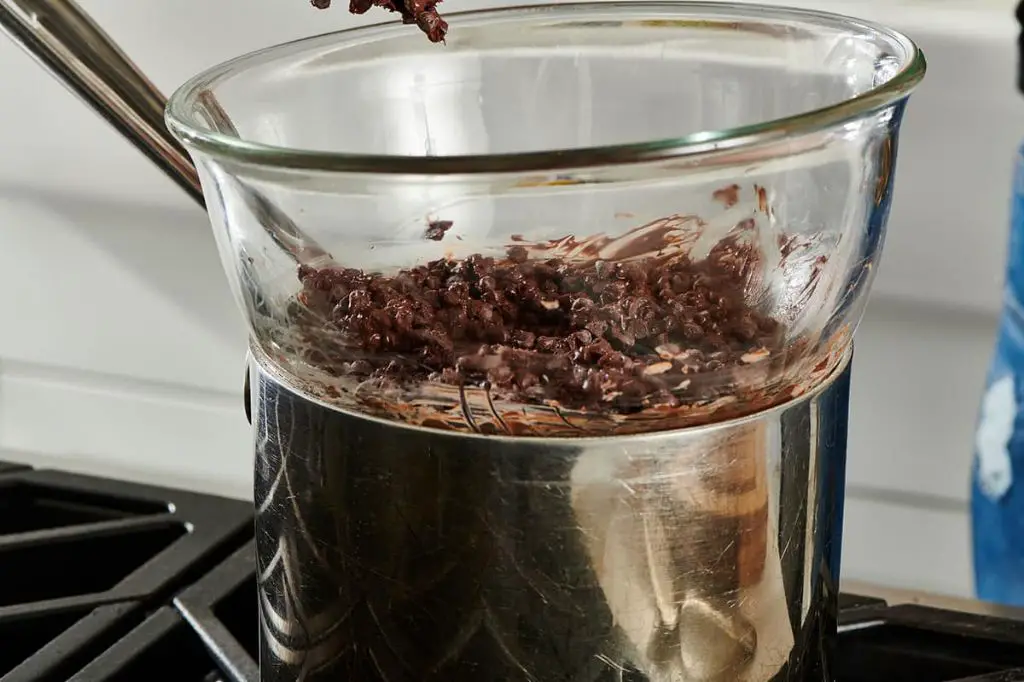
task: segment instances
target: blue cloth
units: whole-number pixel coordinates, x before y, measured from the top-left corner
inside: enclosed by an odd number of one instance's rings
[[[975,438],[975,456],[972,477],[972,529],[976,590],[980,599],[1024,607],[1024,408],[1024,293],[1024,145],[1017,154],[1003,311],[1000,322],[995,354],[989,371]]]

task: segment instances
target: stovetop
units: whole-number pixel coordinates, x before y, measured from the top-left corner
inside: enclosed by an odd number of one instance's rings
[[[0,682],[253,682],[257,681],[258,618],[251,504],[184,492],[0,463]],[[1024,682],[1024,622],[908,604],[889,605],[878,599],[843,594],[838,653],[834,665],[835,682]]]

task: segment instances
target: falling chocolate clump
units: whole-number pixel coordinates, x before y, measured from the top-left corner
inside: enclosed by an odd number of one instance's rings
[[[729,377],[768,363],[783,349],[783,328],[777,321],[753,309],[745,297],[753,260],[738,252],[736,245],[724,241],[699,263],[679,254],[615,262],[596,259],[531,258],[526,245],[512,245],[503,259],[474,255],[461,259],[440,259],[387,276],[350,268],[298,268],[303,287],[293,313],[317,366],[332,375],[405,387],[428,383],[485,388],[497,398],[518,403],[559,406],[566,409],[628,414],[651,407],[675,408],[684,402],[718,399],[729,392]]]
[[[416,24],[427,36],[430,41],[435,43],[444,42],[448,27],[447,22],[437,13],[436,6],[441,0],[350,0],[349,11],[354,14],[362,14],[375,6],[399,13],[406,24]],[[311,4],[318,9],[326,9],[330,7],[332,0],[311,0]]]

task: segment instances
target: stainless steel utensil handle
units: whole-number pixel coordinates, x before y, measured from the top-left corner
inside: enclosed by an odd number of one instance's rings
[[[0,0],[0,29],[23,48],[128,139],[201,205],[205,205],[196,170],[187,152],[171,135],[164,122],[165,98],[95,22],[72,0]]]

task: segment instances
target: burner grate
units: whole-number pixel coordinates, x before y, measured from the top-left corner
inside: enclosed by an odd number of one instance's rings
[[[917,605],[886,606],[882,603],[845,611],[841,616],[839,643],[834,661],[837,682],[973,682],[1024,682],[1024,622],[950,611]]]
[[[0,461],[0,475],[8,473],[19,470],[27,469],[30,468],[26,465],[19,464]]]
[[[71,678],[69,682],[167,682],[250,682],[247,680],[222,676],[217,672],[201,639],[197,637],[173,607],[161,607],[100,657],[92,662]]]
[[[33,563],[26,558],[12,585],[0,584],[0,682],[256,682],[258,678],[258,608],[251,504],[45,471],[7,469],[0,466],[0,567],[17,566],[17,556],[44,557],[48,566],[33,569],[45,587],[30,581]],[[1024,622],[952,612],[916,605],[887,606],[883,600],[841,594],[840,632],[831,682],[1024,682]]]
[[[258,678],[258,618],[254,544],[250,541],[202,579],[174,599],[174,608],[165,607],[79,672],[70,682],[133,682],[142,679],[160,682],[255,682]]]
[[[833,682],[1024,682],[1024,623],[957,613],[917,606],[888,606],[881,600],[842,594],[842,622]],[[166,608],[79,673],[70,682],[131,682],[143,675],[156,682],[258,682],[258,620],[254,549],[251,542],[174,600],[178,613]],[[168,652],[175,652],[173,663],[165,663]]]
[[[252,511],[249,503],[54,471],[0,464],[0,612],[0,682],[61,682],[144,620],[146,610],[166,603],[175,591],[195,580],[252,534]]]

